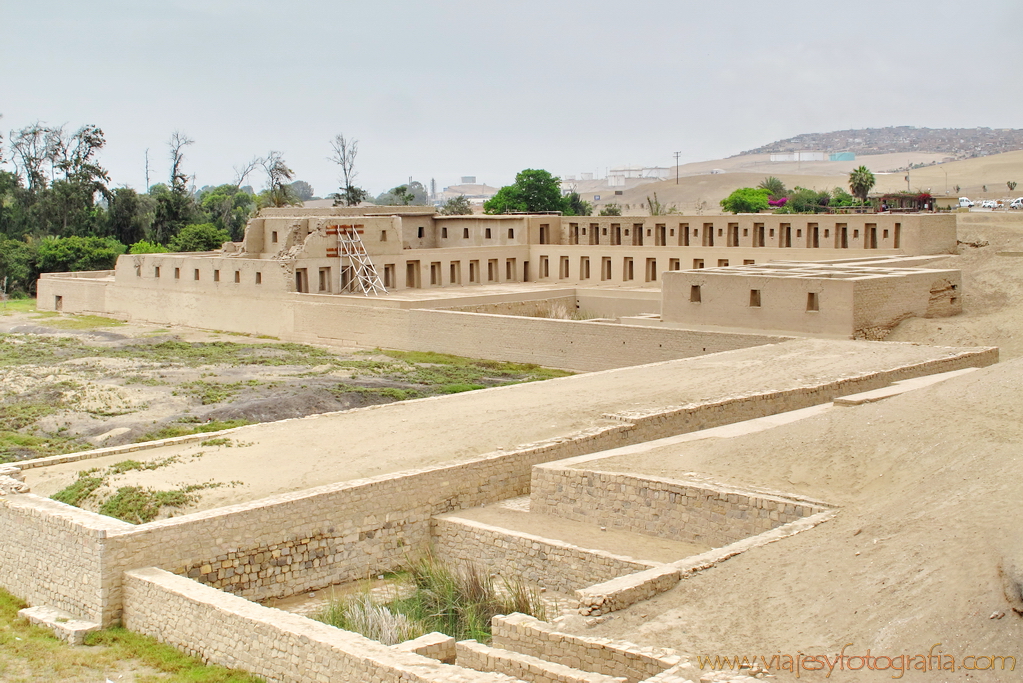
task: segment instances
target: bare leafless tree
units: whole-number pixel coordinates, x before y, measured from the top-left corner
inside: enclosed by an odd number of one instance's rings
[[[35,192],[45,189],[47,182],[43,168],[48,163],[53,164],[55,151],[50,146],[52,142],[51,129],[41,122],[38,121],[19,130],[10,131],[10,145],[16,172],[23,174],[29,190]]]
[[[261,165],[262,160],[258,156],[254,156],[252,159],[246,162],[241,166],[232,167],[235,173],[234,185],[239,188],[245,180],[255,169]]]
[[[172,164],[170,177],[172,190],[182,194],[186,192],[186,186],[189,180],[189,176],[185,175],[182,169],[184,157],[183,148],[189,145],[194,144],[194,140],[179,131],[174,131],[171,136],[168,142]]]
[[[358,151],[358,141],[353,139],[346,139],[340,132],[329,142],[333,153],[328,159],[339,165],[341,173],[339,180],[341,185],[340,192],[334,194],[336,206],[342,203],[349,206],[355,206],[366,198],[367,193],[353,184],[358,174],[353,168]]]

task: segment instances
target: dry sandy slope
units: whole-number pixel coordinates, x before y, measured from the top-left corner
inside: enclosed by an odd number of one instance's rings
[[[958,225],[958,240],[965,243],[989,243],[981,247],[960,246],[960,254],[932,265],[937,268],[949,267],[961,269],[963,274],[963,314],[950,318],[910,319],[900,324],[886,340],[891,341],[910,341],[940,345],[984,345],[999,346],[1002,360],[1023,356],[1023,257],[998,254],[1008,252],[1023,252],[1023,213],[1014,214],[961,215]]]
[[[234,447],[173,446],[26,471],[26,479],[34,492],[47,497],[70,483],[81,469],[107,466],[126,458],[148,460],[183,455],[182,462],[152,471],[126,473],[111,482],[116,486],[140,485],[164,488],[188,483],[243,481],[241,486],[204,491],[200,510],[326,484],[461,460],[498,450],[573,434],[592,427],[610,423],[603,414],[649,410],[807,385],[953,355],[957,350],[912,345],[845,341],[801,340],[680,360],[380,406],[296,420],[243,427],[235,433],[235,440],[249,445]],[[199,460],[189,457],[200,450],[205,453]]]
[[[1023,579],[1023,401],[1023,359],[997,365],[874,404],[838,409],[764,432],[727,439],[710,439],[678,445],[673,456],[662,452],[599,461],[598,469],[624,469],[671,477],[691,470],[721,481],[761,485],[829,501],[843,508],[837,519],[792,538],[750,551],[682,582],[676,589],[633,607],[596,629],[597,634],[679,649],[689,653],[830,653],[850,642],[850,651],[886,654],[916,653],[938,643],[958,657],[970,654],[1014,655],[1020,660],[1015,673],[976,680],[1019,680],[1023,669],[1023,618],[1012,613],[1004,594],[998,566],[1015,563]],[[846,673],[839,681],[881,680],[885,673]],[[967,671],[951,675],[933,672],[927,680],[965,680]],[[989,619],[995,612],[1006,612],[1003,619]]]

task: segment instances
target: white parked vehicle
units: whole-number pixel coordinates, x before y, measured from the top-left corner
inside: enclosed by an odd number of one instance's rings
[[[981,208],[994,209],[998,208],[997,202],[993,200],[983,200],[981,204]]]
[[[1010,209],[1023,209],[1023,196],[1012,201],[1009,206]]]
[[[967,197],[959,197],[959,207],[964,208],[969,208],[974,206],[974,203]]]

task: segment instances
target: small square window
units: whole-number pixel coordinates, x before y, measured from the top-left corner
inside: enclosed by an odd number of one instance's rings
[[[220,270],[215,268],[214,273],[214,278],[213,278],[215,282],[219,282],[220,280]]]
[[[277,243],[278,241],[278,235],[277,231],[272,231],[271,234],[271,242],[273,243]]]
[[[769,231],[769,237],[772,237],[772,239],[775,235],[775,229],[771,228]]]
[[[417,231],[417,234],[418,238],[423,238],[425,233],[425,228],[423,227],[419,227]]]
[[[807,301],[806,310],[809,312],[815,312],[819,311],[819,303],[818,294],[814,292],[810,292],[807,296]]]
[[[198,281],[200,278],[200,273],[199,269],[194,269],[194,280]]]
[[[469,237],[469,229],[467,228],[463,228],[463,239],[468,239]]]
[[[256,272],[255,275],[255,281],[256,285],[261,284],[262,279],[261,276],[261,272]]]
[[[487,239],[491,239],[492,237],[492,232],[491,228],[486,228],[485,231],[485,238]]]
[[[158,278],[161,276],[160,273],[160,268],[161,267],[157,266],[154,269],[154,277]]]
[[[756,289],[751,289],[749,297],[749,307],[761,307],[761,294],[760,290]]]
[[[701,302],[701,287],[698,285],[692,285],[690,289],[690,302],[696,303]]]
[[[234,273],[234,282],[236,283],[240,283],[240,271],[236,270]]]
[[[508,229],[508,238],[510,239],[514,239],[514,229],[509,228],[511,229]],[[583,234],[585,234],[585,227],[583,230]]]
[[[382,230],[380,236],[380,241],[382,242],[387,241],[387,230]]]
[[[174,272],[174,279],[180,279],[180,268],[175,267]]]
[[[441,234],[442,239],[447,239],[448,235],[448,231],[447,227],[443,227],[442,230],[442,236]]]
[[[858,238],[859,236],[859,231],[858,229],[854,229],[853,234],[853,238]]]

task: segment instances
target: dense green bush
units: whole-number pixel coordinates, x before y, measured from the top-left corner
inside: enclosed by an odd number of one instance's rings
[[[230,241],[230,234],[225,230],[217,227],[211,223],[186,225],[169,243],[171,250],[178,252],[202,252],[220,249],[224,243]]]
[[[769,192],[763,189],[746,187],[735,190],[726,198],[721,200],[720,204],[724,210],[737,214],[740,213],[757,213],[769,208]]]

